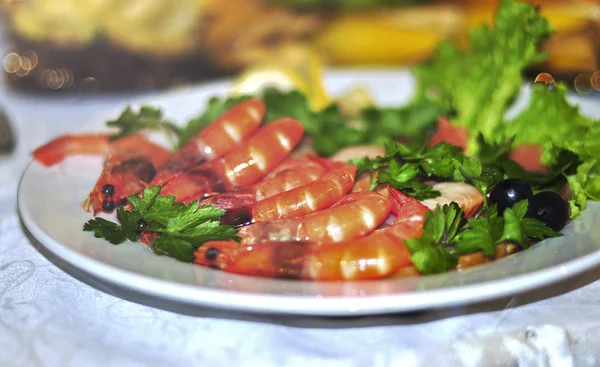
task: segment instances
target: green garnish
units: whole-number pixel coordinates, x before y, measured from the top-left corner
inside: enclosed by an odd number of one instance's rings
[[[267,107],[265,121],[272,121],[282,117],[289,116],[296,118],[303,123],[307,134],[313,138],[313,146],[316,152],[323,156],[330,156],[341,149],[349,146],[370,144],[381,145],[391,137],[404,137],[414,139],[419,138],[424,131],[434,127],[438,117],[448,112],[440,104],[417,99],[408,105],[400,107],[369,107],[362,110],[359,116],[348,116],[343,114],[338,105],[333,104],[319,111],[312,111],[307,97],[299,91],[283,92],[273,88],[267,88],[262,92],[262,97]]]
[[[107,122],[106,125],[110,127],[114,127],[119,129],[118,133],[111,136],[110,140],[117,140],[136,133],[142,130],[157,130],[165,132],[171,139],[176,138],[180,133],[180,128],[173,123],[165,119],[160,108],[149,106],[141,106],[137,113],[128,105],[118,118]]]
[[[121,207],[117,211],[118,224],[102,218],[96,218],[89,221],[83,227],[84,231],[94,232],[95,237],[105,239],[116,246],[128,240],[134,242],[140,239],[139,223],[145,223],[144,231],[156,232],[159,236],[152,242],[155,252],[166,254],[185,262],[192,262],[194,252],[201,244],[213,240],[237,240],[237,231],[234,227],[220,224],[220,219],[226,211],[212,206],[199,206],[199,202],[194,202],[188,205],[181,203],[175,203],[175,196],[160,196],[161,186],[154,186],[144,190],[142,198],[134,194],[127,198],[133,209],[128,211]]]
[[[484,192],[492,185],[503,178],[500,173],[483,167],[481,162],[462,153],[462,149],[447,143],[440,143],[432,147],[422,146],[416,150],[401,143],[393,141],[386,143],[386,156],[370,159],[366,157],[350,161],[359,167],[359,172],[369,171],[372,178],[375,171],[385,169],[379,172],[376,180],[372,180],[371,191],[379,184],[388,184],[392,187],[400,190],[405,194],[420,200],[435,198],[441,194],[437,191],[433,190],[432,186],[423,183],[424,180],[434,180],[468,182],[474,185]]]
[[[405,244],[411,253],[411,261],[420,272],[425,275],[444,272],[457,265],[458,259],[451,251],[449,247],[452,246],[454,240],[460,228],[464,226],[465,220],[463,216],[464,213],[456,203],[452,203],[449,205],[444,205],[426,213],[422,237],[413,239],[406,240]]]
[[[533,239],[542,239],[561,236],[559,232],[554,231],[538,220],[526,217],[528,202],[523,200],[504,211],[503,216],[499,216],[495,206],[485,208],[482,214],[478,218],[465,219],[464,213],[456,203],[437,208],[426,214],[422,236],[418,238],[404,241],[411,254],[411,260],[416,268],[425,275],[445,272],[457,265],[459,255],[482,251],[483,255],[489,257],[495,256],[497,245],[504,242],[515,242],[523,248],[529,247]]]

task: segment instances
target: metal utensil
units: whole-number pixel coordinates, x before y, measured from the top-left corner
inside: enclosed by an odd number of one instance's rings
[[[12,153],[15,149],[16,145],[16,141],[12,126],[9,118],[5,111],[0,106],[0,154],[8,154]]]

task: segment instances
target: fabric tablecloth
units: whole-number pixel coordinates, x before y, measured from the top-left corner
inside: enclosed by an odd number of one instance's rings
[[[600,268],[540,290],[483,304],[404,315],[335,319],[325,318],[262,316],[204,310],[174,312],[142,305],[115,296],[116,290],[105,287],[100,290],[89,286],[62,271],[38,252],[28,237],[18,217],[16,206],[16,192],[19,178],[29,161],[32,149],[56,135],[68,132],[98,114],[122,105],[124,96],[94,98],[73,97],[52,99],[19,95],[0,87],[0,101],[12,118],[19,141],[17,151],[11,156],[0,156],[0,366],[201,366],[299,366],[328,364],[332,366],[600,366]]]

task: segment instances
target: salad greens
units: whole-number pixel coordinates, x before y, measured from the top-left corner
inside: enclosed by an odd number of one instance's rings
[[[567,87],[560,83],[554,88],[548,88],[540,84],[533,85],[531,98],[527,107],[516,117],[504,125],[502,133],[506,136],[515,136],[514,146],[526,143],[541,145],[544,149],[542,162],[547,165],[556,165],[561,151],[571,152],[572,156],[577,155],[580,161],[579,165],[565,172],[565,176],[573,193],[573,197],[569,202],[571,208],[572,218],[576,218],[586,206],[587,199],[600,200],[600,168],[597,164],[600,160],[600,124],[580,114],[578,108],[569,104],[566,98]]]
[[[417,149],[412,149],[402,143],[391,141],[386,145],[386,156],[372,159],[366,157],[352,160],[353,164],[357,165],[359,173],[367,170],[373,176],[376,171],[382,170],[377,174],[377,178],[373,180],[370,189],[373,190],[378,184],[387,184],[418,200],[428,199],[437,197],[441,194],[422,181],[429,179],[437,179],[445,181],[455,181],[468,182],[473,184],[485,192],[487,188],[496,181],[496,177],[483,170],[481,162],[462,153],[462,149],[447,143],[440,143],[430,148],[423,146]]]
[[[531,5],[513,0],[503,0],[497,13],[493,28],[483,26],[472,31],[470,35],[470,47],[463,51],[449,41],[441,42],[431,61],[416,68],[415,72],[419,83],[420,93],[429,99],[448,104],[457,113],[453,123],[459,126],[465,126],[471,132],[481,132],[486,139],[495,136],[501,127],[506,110],[517,95],[523,83],[522,73],[526,68],[545,60],[546,54],[539,51],[540,44],[548,38],[553,31],[547,20],[538,14],[538,10]],[[468,152],[476,153],[478,146],[473,133],[467,147]]]
[[[486,216],[480,216],[476,218],[465,219],[463,212],[455,202],[438,208],[426,214],[422,237],[406,240],[405,243],[412,255],[411,260],[415,267],[423,274],[444,273],[458,264],[458,256],[481,251],[484,256],[492,257],[496,255],[496,245],[505,242],[515,242],[523,248],[528,248],[533,239],[543,239],[562,235],[552,230],[539,220],[525,217],[528,207],[527,199],[519,202],[511,208],[507,208],[502,216],[498,215],[496,207],[492,206],[486,209]]]

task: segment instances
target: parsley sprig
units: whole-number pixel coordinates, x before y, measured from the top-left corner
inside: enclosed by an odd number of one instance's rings
[[[141,106],[137,112],[130,106],[127,106],[117,118],[106,123],[108,127],[119,128],[118,132],[111,136],[110,140],[117,140],[136,133],[142,130],[156,130],[164,132],[173,142],[176,141],[181,133],[181,129],[175,124],[165,118],[161,109],[156,107],[148,106]]]
[[[220,219],[226,211],[212,206],[199,206],[199,202],[194,202],[188,205],[175,202],[175,196],[160,196],[161,186],[154,186],[144,190],[142,198],[134,194],[127,198],[133,209],[128,211],[121,207],[117,211],[118,224],[102,218],[96,218],[89,221],[83,227],[84,231],[94,232],[95,237],[105,239],[115,245],[128,241],[139,241],[141,233],[139,224],[144,223],[144,231],[150,231],[159,235],[152,242],[155,252],[169,255],[185,262],[191,262],[193,258],[193,253],[201,244],[213,240],[237,240],[237,231],[234,227],[220,224]]]
[[[528,205],[527,201],[523,200],[504,211],[503,215],[499,216],[495,206],[486,207],[481,215],[476,218],[465,219],[463,210],[455,203],[437,208],[426,214],[422,237],[405,241],[406,245],[411,253],[411,260],[417,269],[424,274],[443,273],[456,266],[460,255],[482,251],[483,255],[490,257],[496,256],[496,245],[505,242],[513,242],[524,248],[529,247],[534,239],[541,240],[547,238],[561,236],[559,232],[554,231],[538,220],[526,217]]]
[[[386,183],[408,195],[420,200],[435,198],[441,194],[430,186],[424,183],[424,180],[465,181],[473,184],[481,190],[485,192],[489,186],[501,179],[498,173],[485,170],[480,161],[463,154],[461,148],[445,143],[440,143],[432,147],[423,145],[415,149],[396,141],[391,141],[386,144],[386,156],[371,159],[367,157],[352,160],[351,162],[357,165],[359,172],[369,171],[373,178],[374,172],[379,171],[376,180],[372,180],[371,189],[374,189],[377,185]]]
[[[567,174],[573,174],[580,163],[578,155],[566,149],[555,147],[548,150],[552,155],[547,174],[540,174],[526,171],[516,162],[510,158],[514,137],[501,139],[494,143],[486,141],[480,133],[477,138],[480,151],[476,157],[466,156],[460,148],[444,142],[428,148],[427,144],[411,147],[396,141],[387,141],[385,155],[374,158],[365,157],[351,160],[358,168],[359,173],[365,171],[371,174],[371,191],[381,184],[387,184],[418,200],[423,200],[437,197],[440,193],[423,182],[429,180],[468,182],[485,193],[501,180],[509,178],[520,178],[530,183],[535,192],[546,190],[559,191],[567,182]],[[374,179],[375,172],[379,172],[376,179]]]

